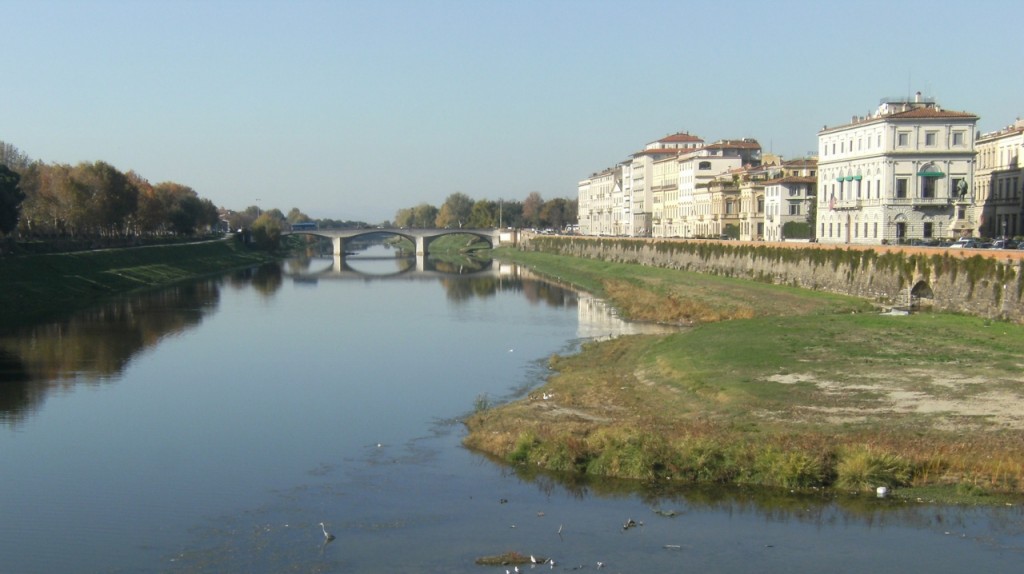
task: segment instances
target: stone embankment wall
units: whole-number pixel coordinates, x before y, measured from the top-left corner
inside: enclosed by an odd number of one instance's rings
[[[750,243],[731,241],[573,237],[522,234],[519,248],[616,262],[631,263],[735,277],[869,298],[882,306],[903,307],[913,304],[940,310],[1024,322],[1022,295],[1024,288],[1024,251],[991,251],[855,246],[836,246],[808,243]]]

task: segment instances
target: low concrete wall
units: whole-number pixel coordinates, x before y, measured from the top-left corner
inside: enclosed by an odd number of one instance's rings
[[[979,252],[943,249],[833,246],[803,243],[753,243],[730,241],[606,238],[521,234],[519,249],[541,251],[618,262],[639,264],[749,279],[864,297],[886,306],[903,307],[910,301],[939,310],[1024,322],[1022,295],[1024,288],[1024,252]]]

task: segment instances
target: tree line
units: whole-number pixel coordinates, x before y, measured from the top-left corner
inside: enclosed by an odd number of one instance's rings
[[[567,225],[577,223],[578,200],[561,198],[544,200],[538,192],[532,192],[523,200],[474,200],[464,193],[457,192],[448,196],[440,208],[423,202],[415,207],[398,209],[393,224],[398,227],[419,228],[463,228],[480,229],[501,227],[551,229],[561,230]]]
[[[209,199],[202,198],[193,188],[174,182],[151,183],[135,171],[122,172],[104,161],[83,162],[76,165],[48,163],[32,159],[13,145],[0,141],[0,239],[16,234],[23,239],[74,239],[131,238],[149,236],[190,236],[224,226],[232,230],[251,229],[258,243],[275,246],[282,230],[291,224],[316,221],[320,228],[365,227],[364,222],[311,218],[296,207],[286,215],[277,209],[262,210],[256,205],[240,211],[219,210]],[[504,227],[560,230],[577,221],[577,201],[561,198],[545,200],[535,191],[522,200],[474,200],[464,193],[455,192],[439,207],[424,203],[397,211],[393,222],[383,222],[383,226],[415,228],[489,228]]]
[[[104,161],[86,162],[73,165],[34,161],[12,145],[0,141],[0,233],[7,236],[16,230],[22,238],[69,238],[73,239],[134,237],[150,235],[192,235],[200,231],[207,231],[218,225],[220,218],[217,207],[188,186],[173,182],[151,183],[134,171],[122,172]]]

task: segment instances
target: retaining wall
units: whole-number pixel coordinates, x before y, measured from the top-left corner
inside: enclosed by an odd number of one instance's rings
[[[864,297],[885,306],[902,307],[911,303],[947,312],[956,312],[1023,322],[1024,253],[998,252],[972,254],[966,251],[943,249],[916,249],[808,244],[770,244],[729,241],[685,240],[532,235],[524,234],[520,239],[520,249],[539,251],[617,262],[647,265],[742,278]]]

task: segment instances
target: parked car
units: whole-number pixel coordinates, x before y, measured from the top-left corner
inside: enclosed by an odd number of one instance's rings
[[[960,238],[952,244],[951,243],[950,248],[979,248],[980,244],[976,239],[970,238]]]
[[[1018,244],[1012,240],[1008,239],[998,239],[992,242],[992,249],[1018,249]]]

